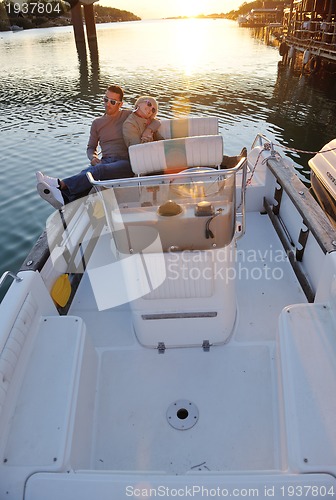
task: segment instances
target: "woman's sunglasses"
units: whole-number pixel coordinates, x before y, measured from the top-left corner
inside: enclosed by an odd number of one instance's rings
[[[114,105],[118,103],[120,103],[123,101],[118,101],[114,99],[110,99],[105,96],[103,99],[105,103],[111,102],[109,103],[112,105]]]
[[[147,106],[152,108],[152,112],[155,112],[156,108],[155,109],[155,105],[153,105],[151,101],[147,100],[148,101],[141,101],[147,105]]]

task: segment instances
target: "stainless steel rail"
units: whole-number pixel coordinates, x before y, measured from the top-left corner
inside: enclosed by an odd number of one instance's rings
[[[241,230],[236,235],[236,239],[241,238],[245,233],[245,198],[246,190],[247,168],[247,159],[242,157],[236,166],[230,169],[220,169],[205,167],[195,167],[182,171],[177,174],[160,174],[156,175],[138,176],[129,178],[106,180],[100,181],[94,179],[91,172],[87,172],[87,177],[91,184],[99,191],[99,188],[112,188],[151,185],[154,183],[161,184],[169,184],[173,181],[180,180],[182,182],[191,177],[203,180],[222,177],[224,178],[228,175],[232,174],[236,175],[242,169],[241,195],[241,199],[236,209],[236,215],[241,216]],[[237,213],[237,208],[241,208],[241,214]]]
[[[15,281],[20,282],[23,280],[22,278],[18,276],[14,273],[10,271],[5,271],[7,272],[4,272],[0,279],[0,287],[1,287],[8,276],[12,277]]]
[[[91,172],[87,172],[87,177],[93,186],[109,188],[113,188],[125,186],[135,186],[140,184],[143,185],[149,184],[150,185],[156,182],[160,184],[170,183],[174,180],[197,176],[197,178],[204,179],[214,176],[224,177],[228,174],[237,173],[244,166],[245,158],[242,158],[234,168],[228,169],[220,169],[205,167],[193,167],[192,169],[187,169],[176,174],[163,174],[142,176],[138,176],[127,178],[98,181],[94,179]],[[200,168],[197,172],[196,168]]]

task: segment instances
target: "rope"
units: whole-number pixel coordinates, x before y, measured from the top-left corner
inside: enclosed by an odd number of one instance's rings
[[[336,147],[321,151],[307,151],[288,147],[275,143],[271,142],[272,146],[277,146],[286,150],[303,153],[312,154],[312,155],[325,153],[327,152],[336,151]],[[245,185],[243,188],[246,193],[247,185],[251,185],[254,174],[261,155],[265,150],[270,150],[270,144],[271,143],[267,143],[269,146],[267,147],[264,146],[260,151],[258,155],[254,165],[252,169],[250,177],[246,181]],[[267,162],[269,158],[269,157],[263,159],[261,163],[263,164]],[[241,207],[242,203],[241,203],[237,206],[236,210],[237,210]],[[275,151],[275,155],[279,157],[280,155],[279,153]]]
[[[304,153],[313,155],[318,154],[323,154],[327,152],[335,151],[336,149],[336,147],[325,150],[319,151],[309,151],[292,148],[288,147],[289,146],[284,146],[277,143],[271,143],[278,147],[282,148],[282,149],[300,153]]]
[[[259,161],[259,159],[261,155],[266,149],[267,148],[262,148],[264,149],[261,149],[258,155],[250,175],[249,179],[246,180],[245,189],[246,191],[246,187],[251,184],[253,176],[254,176],[255,170]],[[269,158],[265,158],[262,160],[262,164],[266,163],[268,159]],[[241,204],[240,204],[238,208],[239,208]]]

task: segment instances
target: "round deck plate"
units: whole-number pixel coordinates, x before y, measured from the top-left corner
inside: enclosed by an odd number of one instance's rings
[[[194,403],[187,400],[177,400],[170,405],[167,410],[166,416],[169,424],[174,428],[178,430],[185,430],[189,429],[194,426],[197,422],[199,417],[199,413],[197,408]]]

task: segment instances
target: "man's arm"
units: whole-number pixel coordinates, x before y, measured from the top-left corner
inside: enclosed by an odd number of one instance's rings
[[[95,122],[93,122],[91,126],[89,140],[87,146],[87,156],[89,159],[91,163],[91,165],[94,165],[100,162],[100,160],[97,151],[98,141],[99,143],[97,128],[96,130]]]
[[[144,131],[141,137],[141,142],[150,142],[154,140],[154,133],[159,129],[160,125],[160,121],[157,119],[153,119],[152,121],[147,127]]]

